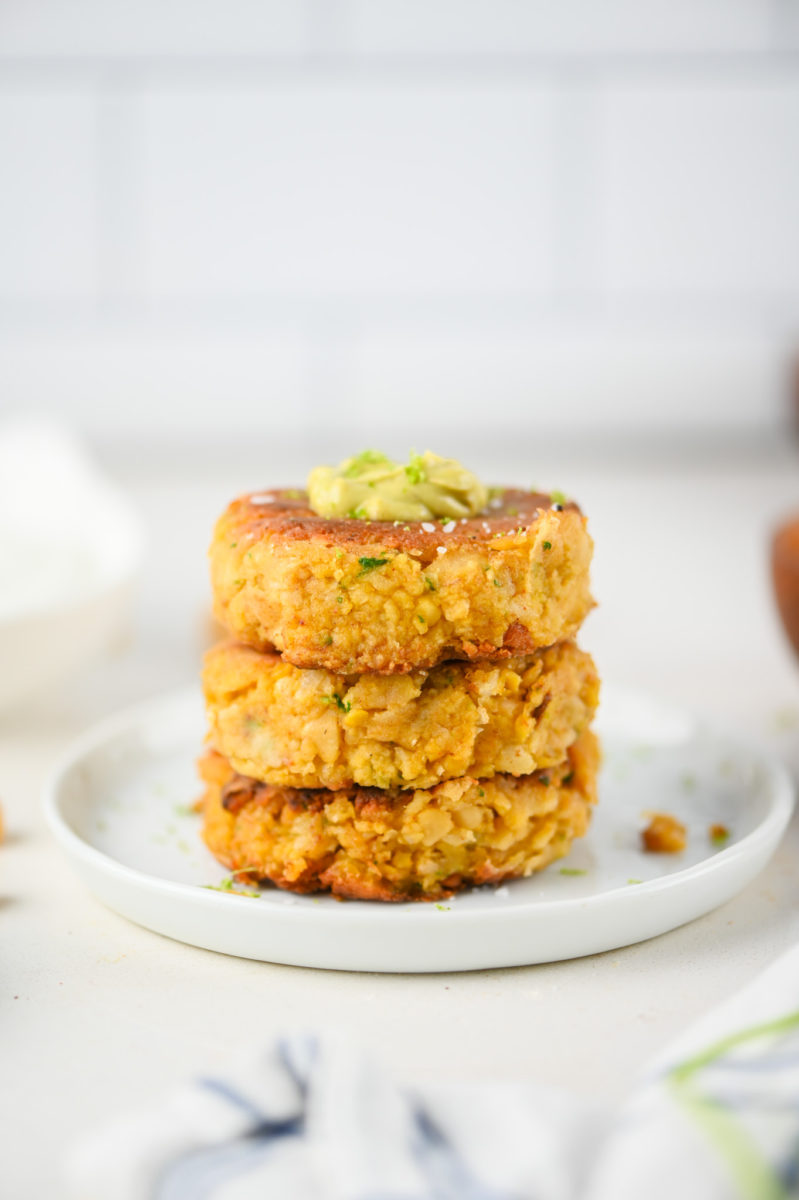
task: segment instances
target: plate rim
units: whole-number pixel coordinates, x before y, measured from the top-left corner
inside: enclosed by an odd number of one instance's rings
[[[197,687],[186,685],[131,704],[90,726],[59,755],[49,772],[43,788],[43,807],[48,828],[68,857],[77,859],[90,868],[161,895],[216,909],[236,893],[218,895],[214,889],[157,876],[123,863],[92,844],[75,831],[61,811],[62,789],[69,772],[91,753],[137,725],[151,719],[159,708],[201,707],[201,693]],[[635,885],[640,894],[654,895],[680,889],[684,883],[731,868],[737,859],[753,857],[762,843],[778,844],[794,811],[795,787],[792,777],[780,757],[751,737],[741,737],[734,733],[735,746],[766,769],[773,791],[767,813],[755,828],[732,845],[715,851],[698,863]],[[630,893],[627,883],[597,893],[556,899],[531,899],[507,906],[461,909],[454,907],[448,910],[448,924],[507,922],[528,919],[532,910],[540,917],[611,906]],[[301,924],[345,919],[351,924],[367,924],[387,917],[396,925],[428,919],[434,904],[407,901],[388,904],[363,901],[351,901],[333,906],[279,905],[281,918],[290,923]],[[670,701],[623,685],[607,684],[604,691],[660,705],[690,720],[693,725],[732,741],[734,736],[721,724]],[[261,909],[266,917],[275,911],[266,891],[267,904]]]

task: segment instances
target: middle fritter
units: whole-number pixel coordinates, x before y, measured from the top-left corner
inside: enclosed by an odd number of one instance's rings
[[[399,676],[335,674],[324,669],[298,669],[277,654],[261,653],[229,641],[216,647],[205,657],[204,684],[212,745],[240,774],[280,786],[339,789],[355,785],[378,788],[429,788],[442,781],[466,776],[485,779],[499,773],[521,776],[563,762],[570,747],[590,724],[598,704],[599,680],[591,657],[569,641],[535,653],[494,663],[453,662]]]

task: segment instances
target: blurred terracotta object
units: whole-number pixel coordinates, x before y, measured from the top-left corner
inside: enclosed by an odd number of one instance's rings
[[[797,656],[799,656],[799,517],[795,517],[781,525],[775,532],[772,545],[772,570],[775,595],[783,626]]]

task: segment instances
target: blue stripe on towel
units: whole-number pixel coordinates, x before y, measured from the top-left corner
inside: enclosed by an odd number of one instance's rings
[[[157,1185],[152,1200],[212,1200],[218,1188],[260,1165],[276,1148],[276,1138],[248,1139],[194,1151],[171,1163]]]
[[[308,1082],[308,1076],[318,1057],[318,1040],[311,1035],[303,1038],[296,1037],[292,1039],[280,1038],[277,1044],[278,1056],[283,1067],[298,1089],[303,1098],[307,1096]],[[304,1053],[305,1062],[301,1064],[297,1062],[297,1053],[299,1049]]]
[[[247,1098],[224,1081],[208,1077],[197,1079],[198,1085],[212,1092],[224,1099],[234,1107],[244,1112],[250,1116],[256,1126],[262,1125],[269,1122],[270,1118]]]
[[[417,1106],[413,1112],[417,1135],[409,1148],[430,1186],[430,1200],[515,1200],[511,1195],[487,1186],[475,1178],[463,1158],[446,1138],[424,1109]],[[371,1196],[368,1200],[378,1200]]]

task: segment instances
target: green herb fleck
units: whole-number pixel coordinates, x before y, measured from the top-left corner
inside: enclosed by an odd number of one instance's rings
[[[239,587],[243,586],[243,582],[245,582],[241,579],[239,578],[233,580],[233,586],[235,587]]]
[[[437,589],[435,582],[428,576],[424,575],[424,579],[427,589],[431,591],[436,591]]]
[[[572,781],[574,777],[574,772],[570,772],[564,776],[561,783],[565,786],[568,786]]]
[[[419,612],[416,616],[417,621],[418,621],[423,624],[425,623],[425,619],[423,615]]]
[[[552,545],[550,541],[544,541],[543,544],[543,549],[547,551],[552,549]]]
[[[409,481],[413,485],[417,485],[426,481],[427,475],[422,456],[415,453],[411,453],[408,465],[404,467],[405,474]]]
[[[343,478],[357,478],[366,469],[371,466],[384,464],[390,461],[383,452],[367,449],[354,457],[347,468],[343,473]]]
[[[556,504],[564,505],[568,503],[568,498],[562,491],[555,489],[550,494],[551,501]]]
[[[550,786],[550,776],[547,774],[543,774],[539,776],[539,782],[545,786]]]
[[[481,799],[485,797],[485,791],[482,787],[478,787],[478,795]]]
[[[236,548],[237,546],[237,542],[233,541],[235,542],[230,543],[230,548]]]
[[[206,890],[213,890],[231,893],[252,898],[260,898],[261,892],[246,889],[236,886],[235,872],[234,874],[222,880],[220,884],[216,885],[203,885]]]
[[[493,581],[493,585],[498,588],[502,587],[500,580],[495,577],[494,577]]]
[[[345,713],[350,713],[352,705],[350,701],[344,701],[338,693],[332,693],[334,694],[321,696],[320,700],[323,704],[330,705],[334,704],[341,711]]]
[[[582,876],[587,874],[587,870],[583,869],[565,867],[561,867],[559,873],[564,876]]]
[[[440,911],[451,911],[450,906],[446,906],[436,902],[435,908]]]
[[[358,577],[362,576],[389,563],[390,558],[361,557],[358,560],[361,570]]]
[[[507,514],[514,517],[519,515],[519,510],[515,507],[508,507],[506,510]]]
[[[635,878],[630,878],[626,881],[628,885],[635,885],[642,884],[643,880]]]
[[[333,643],[333,638],[331,634],[327,634],[322,640],[322,645],[328,646]]]
[[[288,489],[283,492],[284,497],[294,500],[298,500],[303,498],[303,492],[298,489]]]

